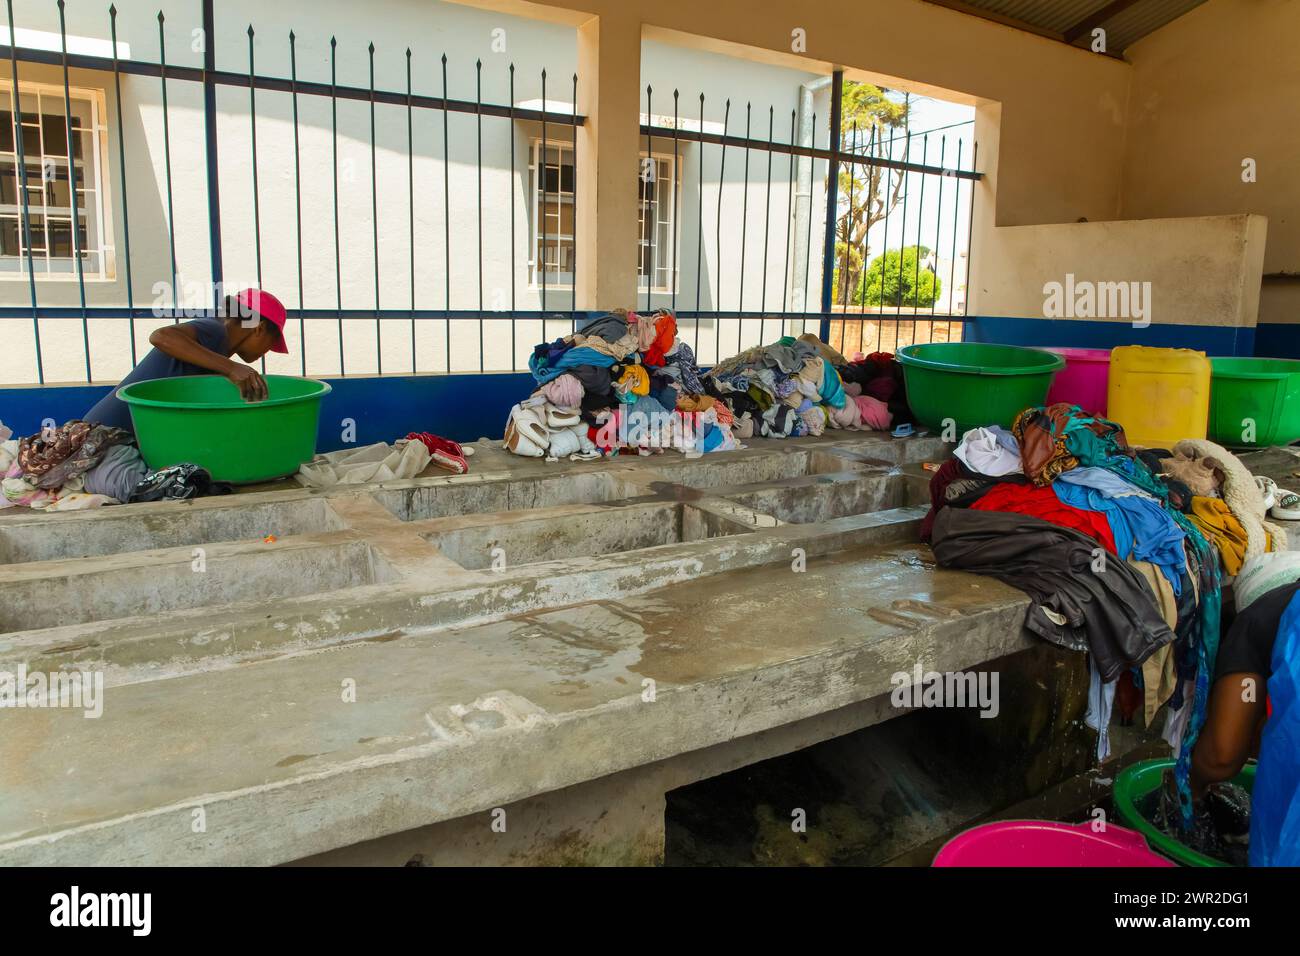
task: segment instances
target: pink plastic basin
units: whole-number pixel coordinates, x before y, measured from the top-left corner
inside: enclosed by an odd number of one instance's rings
[[[1110,360],[1110,351],[1106,349],[1059,347],[1046,349],[1063,357],[1066,363],[1065,368],[1058,372],[1048,392],[1046,400],[1049,404],[1059,402],[1078,405],[1086,411],[1105,415],[1107,410],[1107,394]]]
[[[1047,821],[1026,820],[989,823],[963,832],[944,845],[933,861],[934,867],[1166,867],[1176,865],[1151,851],[1142,835],[1133,830],[1111,824],[1106,825],[1104,832],[1094,832],[1092,823],[1069,824]]]

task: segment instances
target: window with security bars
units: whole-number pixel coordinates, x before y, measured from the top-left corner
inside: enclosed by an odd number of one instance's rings
[[[541,140],[534,140],[530,168],[532,181],[533,231],[530,279],[533,285],[540,285],[544,276],[547,287],[571,287],[574,280],[574,154],[571,146],[548,143],[543,163]],[[674,262],[674,232],[677,228],[680,163],[674,163],[671,155],[656,154],[653,158],[643,152],[638,169],[638,288],[643,291],[649,283],[653,291],[670,291],[679,273]]]
[[[0,276],[27,278],[29,233],[31,269],[38,278],[76,278],[78,253],[85,278],[112,279],[112,263],[106,244],[105,169],[101,95],[94,91],[70,90],[70,120],[66,117],[63,87],[24,83],[19,86],[20,119],[12,108],[12,87],[6,82],[0,94]],[[25,168],[28,227],[24,228],[23,180],[19,166],[17,140],[20,134]],[[74,238],[72,182],[75,174],[76,234]]]

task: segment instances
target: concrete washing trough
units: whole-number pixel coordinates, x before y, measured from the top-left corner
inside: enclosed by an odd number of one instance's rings
[[[405,863],[415,855],[432,862],[655,862],[662,857],[664,794],[675,787],[889,719],[893,673],[970,668],[1027,646],[1018,625],[1027,600],[998,582],[938,570],[916,536],[929,476],[919,465],[947,455],[937,439],[852,434],[752,443],[748,450],[689,459],[675,453],[577,463],[517,459],[490,442],[477,442],[472,473],[317,492],[293,487],[190,502],[128,506],[61,516],[11,516],[0,520],[0,671],[101,673],[105,687],[100,718],[65,707],[0,712],[0,863]],[[514,821],[506,838],[489,827],[498,807]]]

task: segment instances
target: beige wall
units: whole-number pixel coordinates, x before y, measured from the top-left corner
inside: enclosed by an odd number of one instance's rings
[[[999,267],[982,271],[978,295],[999,305],[998,315],[1033,317],[1044,316],[1045,283],[1065,283],[1068,272],[1076,283],[1138,283],[1143,292],[1144,313],[1141,320],[1155,326],[1174,324],[1253,327],[1259,304],[1259,277],[1264,255],[1268,221],[1259,216],[1239,215],[1210,217],[1004,227],[997,229],[983,255]],[[1092,320],[1126,322],[1139,316],[1089,315]]]
[[[1211,0],[1126,51],[1132,63],[1133,89],[1120,207],[1123,217],[1192,216],[1249,212],[1269,217],[1264,283],[1258,321],[1300,323],[1300,241],[1300,125],[1296,101],[1300,88],[1300,3],[1290,0]],[[1249,157],[1257,162],[1257,183],[1242,182],[1242,161]]]

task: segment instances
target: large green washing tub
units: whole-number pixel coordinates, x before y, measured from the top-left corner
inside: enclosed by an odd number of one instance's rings
[[[242,483],[265,481],[289,475],[314,456],[321,400],[332,388],[325,382],[288,376],[266,375],[269,397],[260,403],[244,402],[234,384],[219,375],[177,377],[138,382],[119,389],[118,396],[129,405],[141,451],[150,468],[157,469],[184,462],[192,462],[208,470],[215,480]]]
[[[946,419],[955,421],[958,435],[971,428],[992,425],[1010,426],[1018,413],[1027,407],[1043,404],[1054,375],[1066,365],[1062,356],[1044,350],[1004,345],[960,342],[911,345],[898,350],[898,359],[903,366],[909,406],[920,422],[932,428],[942,429]]]
[[[1121,823],[1140,832],[1153,850],[1182,865],[1198,867],[1225,867],[1227,863],[1194,850],[1159,829],[1139,810],[1138,805],[1160,786],[1164,771],[1174,766],[1174,761],[1165,757],[1138,762],[1124,769],[1116,779],[1113,790],[1115,808]],[[1256,765],[1253,761],[1248,763],[1232,782],[1252,792],[1255,777]]]
[[[1211,387],[1208,434],[1212,440],[1230,448],[1253,448],[1287,444],[1300,439],[1300,361],[1288,359],[1217,357],[1211,359]]]

